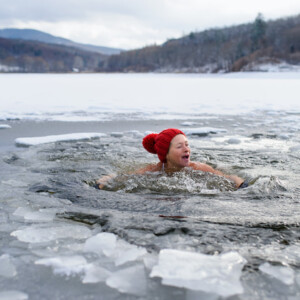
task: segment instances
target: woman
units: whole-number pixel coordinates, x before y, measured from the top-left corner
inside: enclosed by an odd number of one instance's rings
[[[180,171],[187,167],[192,169],[215,174],[226,178],[234,182],[237,188],[247,187],[247,185],[242,178],[234,175],[228,175],[224,174],[220,171],[214,169],[210,166],[203,163],[190,161],[190,154],[191,152],[188,141],[185,135],[180,129],[170,128],[158,133],[160,134],[154,133],[148,134],[143,140],[143,146],[149,153],[157,154],[160,161],[156,164],[151,164],[132,173],[137,174],[143,174],[147,172],[153,172],[162,171],[169,174]],[[104,176],[97,181],[97,187],[101,189],[104,187],[108,180],[112,178],[112,176]]]

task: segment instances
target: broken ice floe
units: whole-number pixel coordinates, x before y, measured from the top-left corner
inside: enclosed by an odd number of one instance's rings
[[[179,125],[184,126],[194,126],[198,124],[199,123],[187,121],[185,122],[183,122]]]
[[[14,265],[11,260],[10,256],[7,254],[2,254],[4,255],[0,256],[0,276],[2,276],[8,278],[14,277],[17,273],[16,269]]]
[[[240,280],[241,272],[246,260],[236,252],[231,252],[214,256],[169,249],[160,250],[159,256],[148,253],[145,248],[133,245],[119,238],[115,234],[103,232],[91,237],[91,232],[87,227],[73,225],[49,227],[43,226],[32,226],[15,231],[11,235],[15,236],[21,241],[30,243],[49,242],[56,239],[62,238],[85,239],[84,247],[80,249],[76,255],[59,255],[36,260],[35,264],[51,267],[54,274],[65,276],[80,276],[83,283],[95,283],[102,282],[120,292],[140,296],[147,295],[147,282],[151,271],[150,277],[161,277],[163,284],[226,297],[244,292]],[[21,215],[28,212],[24,209],[16,212]],[[88,256],[89,252],[99,256]],[[124,268],[125,263],[128,263]]]
[[[13,215],[22,217],[26,220],[34,221],[39,222],[49,222],[53,220],[55,216],[55,211],[54,211],[50,209],[41,209],[37,211],[34,211],[33,209],[26,207],[20,207],[16,209],[16,210],[13,214]]]
[[[213,256],[171,249],[165,249],[160,251],[159,256],[159,264],[153,268],[150,277],[161,277],[163,284],[195,290],[199,290],[210,293],[214,293],[226,297],[244,292],[240,280],[241,272],[246,260],[236,252],[231,252],[219,255]]]
[[[55,135],[36,137],[32,137],[16,138],[15,142],[17,146],[25,147],[37,145],[41,144],[58,142],[75,141],[89,140],[106,136],[106,134],[102,133],[73,133],[69,134]]]
[[[112,272],[97,264],[96,262],[90,263],[82,256],[78,255],[72,256],[63,256],[40,259],[35,262],[35,264],[47,266],[53,268],[53,273],[59,275],[72,276],[81,275],[83,283],[92,283],[105,282],[110,287],[118,290],[119,292],[137,295],[141,296],[146,294],[146,282],[147,282],[144,265],[140,264],[117,270]]]
[[[106,280],[106,284],[111,287],[116,289],[122,293],[134,294],[135,295],[142,296],[146,294],[147,281],[144,266],[142,265],[137,265],[135,266],[129,267],[115,272]]]
[[[9,290],[7,291],[1,291],[0,294],[0,300],[26,300],[28,299],[28,295],[22,292],[15,290]]]
[[[11,128],[11,126],[6,124],[0,124],[0,129],[7,129]]]
[[[82,256],[77,255],[73,256],[55,257],[42,259],[36,261],[35,264],[48,266],[52,267],[55,274],[67,275],[68,276],[75,274],[77,274],[83,272],[86,265],[87,265],[87,261],[86,260],[83,256]]]
[[[61,256],[41,259],[36,261],[34,264],[47,266],[52,268],[54,274],[69,276],[74,276],[80,274],[82,275],[82,283],[93,283],[104,282],[111,274],[111,272],[102,267],[97,265],[97,263],[88,263],[86,259],[82,256],[78,255],[72,256]]]
[[[113,137],[118,137],[116,138],[120,137],[123,137],[124,136],[123,132],[112,132],[109,134]]]
[[[287,285],[292,285],[294,282],[295,275],[294,270],[288,267],[282,266],[274,266],[268,263],[263,263],[265,264],[260,265],[259,270],[269,275],[270,276],[275,278],[281,281]]]
[[[115,235],[111,233],[107,233],[103,232],[105,233],[100,233],[88,239],[85,244],[84,249],[87,252],[91,252],[96,253],[99,255],[104,255],[113,259],[116,266],[121,265],[129,261],[134,261],[148,253],[144,248],[135,246],[128,243],[120,239],[117,239]]]
[[[85,274],[82,281],[84,283],[92,283],[105,282],[109,277],[111,274],[111,272],[104,268],[100,266],[99,266],[95,263],[91,263],[87,265],[86,265],[84,269]]]
[[[202,127],[198,128],[185,128],[181,130],[187,135],[208,136],[207,135],[211,134],[224,133],[228,131],[225,129],[219,128],[205,127]]]
[[[32,226],[12,232],[11,235],[17,237],[17,239],[23,242],[32,243],[38,243],[49,242],[53,240],[65,238],[80,239],[85,239],[91,237],[91,230],[86,227],[82,226],[70,225],[65,225],[63,226],[44,227],[38,226]]]

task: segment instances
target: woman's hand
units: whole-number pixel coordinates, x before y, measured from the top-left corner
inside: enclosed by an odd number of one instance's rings
[[[111,179],[115,177],[114,175],[107,175],[103,176],[99,179],[96,181],[96,185],[97,185],[99,189],[103,189],[106,184],[107,186],[107,182]]]

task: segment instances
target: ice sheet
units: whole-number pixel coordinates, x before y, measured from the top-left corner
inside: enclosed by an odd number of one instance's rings
[[[21,119],[75,121],[101,121],[117,119],[184,119],[198,117],[207,114],[239,114],[256,110],[283,110],[300,111],[300,103],[293,95],[297,95],[299,84],[299,73],[253,73],[213,74],[208,75],[194,74],[79,74],[75,76],[68,74],[46,74],[39,76],[32,74],[19,74],[1,75],[1,94],[3,99],[10,99],[0,103],[0,119]],[[14,87],[18,82],[18,89]]]
[[[30,146],[42,144],[63,141],[73,141],[88,140],[98,138],[105,136],[107,135],[103,133],[70,133],[72,134],[55,135],[47,136],[35,137],[31,137],[17,138],[15,141],[16,145],[25,147]]]
[[[214,256],[171,249],[165,249],[160,251],[159,256],[159,261],[158,265],[153,267],[150,277],[162,277],[162,284],[202,291],[209,293],[214,293],[226,297],[244,292],[240,280],[241,272],[246,260],[236,252],[230,252],[223,254]]]

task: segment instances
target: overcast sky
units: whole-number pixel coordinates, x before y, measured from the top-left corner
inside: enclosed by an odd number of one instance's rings
[[[194,31],[201,31],[206,29],[240,24],[253,21],[259,12],[263,14],[264,18],[267,20],[300,14],[300,0],[286,0],[282,1],[274,0],[0,0],[0,28],[31,28],[47,32],[54,35],[67,38],[77,42],[86,43],[117,48],[132,49],[154,44],[159,44],[171,38],[176,38]]]

